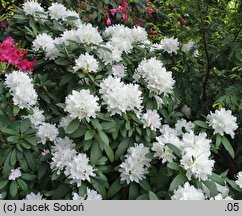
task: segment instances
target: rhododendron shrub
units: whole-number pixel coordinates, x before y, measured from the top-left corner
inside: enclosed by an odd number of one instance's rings
[[[176,91],[176,78],[174,74],[175,62],[187,51],[192,59],[197,57],[193,42],[182,44],[176,37],[166,37],[155,44],[150,41],[146,30],[141,27],[127,27],[123,25],[112,25],[101,31],[80,19],[77,13],[58,3],[54,3],[45,9],[36,1],[28,1],[16,12],[15,19],[21,17],[22,25],[26,25],[26,30],[17,32],[26,36],[26,44],[33,52],[37,61],[34,72],[30,74],[26,71],[19,71],[13,66],[1,74],[1,99],[0,122],[1,156],[0,165],[3,170],[0,175],[0,193],[4,199],[55,199],[91,200],[110,199],[143,199],[204,200],[234,199],[235,191],[241,192],[241,173],[237,173],[237,179],[229,179],[227,171],[223,172],[217,169],[214,157],[219,156],[222,148],[230,157],[235,158],[235,152],[230,140],[237,136],[238,120],[231,111],[224,108],[205,112],[197,119],[191,119],[191,107],[185,106],[180,110],[181,103]]]

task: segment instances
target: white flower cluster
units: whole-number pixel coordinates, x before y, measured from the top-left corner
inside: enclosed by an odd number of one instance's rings
[[[9,88],[10,88],[10,93],[13,97],[13,101],[15,105],[22,109],[24,108],[28,108],[29,109],[30,107],[35,105],[37,101],[37,94],[32,83],[32,80],[26,73],[18,71],[14,71],[11,73],[6,75],[5,85]]]
[[[73,158],[77,153],[75,149],[75,144],[67,137],[66,137],[62,139],[61,138],[57,138],[54,142],[55,145],[51,148],[52,160],[52,162],[50,163],[52,171],[57,171],[58,176],[63,169],[70,164]]]
[[[31,15],[37,18],[46,18],[46,15],[44,9],[37,1],[38,0],[30,0],[26,1],[23,5],[23,9],[26,15]]]
[[[55,125],[48,123],[43,122],[42,124],[37,127],[37,133],[36,135],[42,140],[40,141],[42,144],[46,144],[47,141],[51,141],[53,142],[55,140],[59,133],[58,130]]]
[[[42,194],[38,192],[37,194],[36,194],[32,192],[29,194],[27,194],[24,200],[43,200],[44,199]]]
[[[107,104],[107,108],[111,113],[111,115],[126,113],[128,111],[140,112],[142,108],[142,93],[139,89],[139,86],[134,84],[125,84],[121,82],[120,78],[115,78],[111,76],[107,77],[109,78],[104,79],[100,85],[100,89],[99,91],[104,102],[104,104]]]
[[[51,150],[52,155],[51,168],[53,171],[57,171],[58,176],[63,170],[65,175],[65,176],[69,178],[71,184],[75,184],[76,183],[78,187],[81,186],[81,182],[86,180],[90,181],[90,176],[95,176],[95,172],[94,174],[95,169],[90,165],[89,164],[89,159],[86,154],[80,153],[78,153],[75,149],[75,145],[72,140],[71,140],[67,137],[63,138],[58,138],[54,141],[54,145]]]
[[[157,110],[147,110],[146,113],[141,116],[141,120],[143,124],[144,129],[145,128],[150,127],[152,131],[153,130],[156,131],[156,129],[159,129],[161,125],[161,118],[157,112]]]
[[[183,52],[187,53],[194,47],[195,43],[191,40],[190,41],[182,46],[182,50]]]
[[[26,116],[24,116],[24,118],[28,118],[32,124],[34,128],[38,128],[38,126],[40,126],[45,120],[45,116],[43,115],[44,111],[39,109],[38,107],[33,107],[32,112],[33,110],[33,114]]]
[[[145,174],[149,173],[148,172],[148,168],[150,167],[150,163],[151,159],[148,158],[147,155],[149,152],[149,148],[144,146],[143,144],[135,144],[134,147],[130,147],[127,152],[128,154],[124,157],[126,158],[125,160],[120,166],[119,172],[121,173],[121,181],[126,181],[128,185],[130,182],[134,182],[134,181],[138,183],[140,180],[145,179]]]
[[[205,200],[205,196],[202,190],[201,189],[197,189],[193,186],[188,183],[190,182],[186,182],[183,186],[179,186],[177,190],[175,192],[174,190],[174,195],[170,198],[173,200]]]
[[[105,49],[100,48],[99,51],[99,57],[103,60],[105,64],[109,64],[115,62],[119,62],[122,60],[121,56],[123,52],[128,53],[132,51],[133,47],[133,43],[146,44],[150,43],[148,41],[147,33],[144,29],[140,27],[136,28],[131,28],[133,29],[123,26],[125,25],[114,25],[109,27],[103,32],[104,37],[109,38],[109,41],[103,46],[106,48],[110,50],[109,52]]]
[[[9,180],[13,180],[14,181],[18,178],[22,176],[22,174],[20,170],[22,168],[18,167],[17,169],[12,169],[10,174],[8,178]]]
[[[114,64],[116,65],[112,65],[112,69],[111,74],[116,78],[121,78],[121,79],[125,77],[126,75],[126,69],[124,65],[122,64]]]
[[[53,60],[58,56],[59,52],[55,45],[55,40],[49,35],[45,33],[44,33],[37,35],[36,39],[32,42],[32,44],[33,50],[37,51],[42,50],[44,51],[47,59]]]
[[[77,183],[77,187],[79,187],[81,186],[81,182],[86,180],[89,181],[90,181],[90,177],[96,176],[95,171],[95,169],[90,165],[89,164],[89,159],[86,154],[82,153],[80,153],[78,154],[72,158],[72,160],[65,169],[64,174],[70,179],[70,183],[73,184]]]
[[[71,95],[68,95],[65,102],[66,106],[64,110],[70,114],[70,117],[77,118],[81,121],[82,119],[86,119],[89,122],[91,117],[94,118],[96,117],[96,113],[100,111],[100,107],[97,102],[98,101],[98,97],[91,94],[89,90],[80,90],[79,92],[74,90],[73,90]]]
[[[173,87],[175,83],[175,81],[172,77],[172,73],[170,71],[166,71],[166,69],[160,61],[155,58],[153,58],[146,60],[146,59],[141,62],[138,67],[135,74],[134,73],[134,77],[137,81],[141,78],[143,78],[147,84],[147,87],[150,91],[154,92],[159,95],[163,93],[166,94],[164,95],[169,94],[173,92]]]
[[[98,191],[93,190],[89,190],[91,189],[87,188],[87,192],[85,196],[80,196],[79,194],[75,193],[73,193],[73,198],[71,199],[76,200],[102,200],[102,196],[101,195],[96,192]]]
[[[235,182],[241,189],[242,187],[242,171],[238,173],[237,176],[237,180]]]
[[[85,73],[92,72],[96,73],[98,70],[98,62],[94,57],[93,55],[89,55],[88,53],[84,54],[81,54],[78,59],[75,60],[75,66],[73,67],[74,71],[83,70]]]
[[[168,53],[172,55],[172,53],[177,54],[177,52],[179,48],[179,44],[178,39],[173,37],[169,38],[166,38],[165,36],[165,38],[161,40],[159,44],[155,44],[151,47],[155,50],[159,50],[161,49]]]
[[[207,117],[208,123],[214,130],[214,134],[219,134],[223,136],[225,134],[229,134],[233,139],[235,134],[234,132],[238,127],[237,122],[236,124],[237,119],[234,115],[233,117],[231,110],[226,110],[223,108],[220,110],[216,110],[215,113],[210,112],[210,113]]]
[[[182,167],[187,171],[186,174],[189,180],[190,180],[192,175],[200,180],[207,180],[209,175],[211,175],[215,161],[208,158],[211,156],[210,147],[211,140],[206,139],[207,135],[206,133],[200,133],[199,135],[195,135],[193,131],[189,132],[191,133],[185,133],[182,138],[182,158],[180,162]]]

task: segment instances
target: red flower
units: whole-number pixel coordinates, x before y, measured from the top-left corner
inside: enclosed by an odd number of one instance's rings
[[[157,35],[157,31],[152,28],[150,28],[149,33],[149,34],[153,36]]]
[[[150,16],[152,14],[156,11],[154,9],[150,8],[149,7],[147,11]]]
[[[18,69],[22,71],[27,71],[31,73],[32,72],[33,72],[34,67],[36,63],[36,60],[30,61],[29,61],[26,59],[22,59],[18,64]]]
[[[117,11],[117,9],[110,9],[109,12],[114,16]]]
[[[122,16],[123,20],[126,21],[127,21],[129,17],[128,18],[128,14],[123,13]]]
[[[113,23],[112,22],[109,16],[107,16],[106,25],[109,26]]]

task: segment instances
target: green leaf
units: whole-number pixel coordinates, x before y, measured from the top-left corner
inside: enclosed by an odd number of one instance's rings
[[[14,166],[17,160],[16,157],[16,149],[13,149],[12,154],[11,152],[10,163],[13,167]]]
[[[227,178],[225,179],[228,184],[234,189],[237,191],[242,192],[242,188],[239,187],[235,182],[236,181],[231,180]]]
[[[6,187],[9,181],[7,180],[1,180],[0,183],[0,190],[1,190],[5,187]]]
[[[84,140],[89,140],[93,138],[95,134],[93,131],[87,130],[85,134]]]
[[[3,128],[2,131],[4,134],[13,135],[18,136],[18,132],[17,132],[14,130],[6,128]]]
[[[107,135],[101,130],[98,130],[98,135],[101,139],[106,145],[109,145],[109,139]]]
[[[112,162],[114,161],[114,153],[112,149],[109,145],[104,145],[104,149],[111,163]]]
[[[186,178],[185,174],[181,173],[177,175],[173,180],[170,185],[169,190],[172,191],[176,190],[177,189],[179,185],[183,185],[187,180],[187,176]]]
[[[95,129],[100,130],[102,130],[102,126],[97,119],[91,119],[91,123]]]
[[[18,177],[17,181],[19,188],[23,191],[27,191],[28,190],[28,186],[26,182],[23,180],[19,178]]]
[[[172,144],[168,143],[169,144],[166,144],[173,153],[179,158],[183,157],[182,156],[181,151],[179,148]]]
[[[66,133],[70,134],[76,131],[79,127],[80,123],[79,119],[75,119],[71,121],[68,126],[66,130]]]
[[[171,169],[178,171],[180,170],[180,167],[178,163],[174,162],[171,162],[167,164],[167,168],[168,167]]]
[[[8,142],[13,143],[17,143],[19,139],[19,136],[9,136],[7,139]]]
[[[133,182],[132,181],[129,187],[129,200],[133,200],[137,198],[139,194],[139,189],[137,183]]]
[[[118,146],[118,147],[115,153],[115,160],[119,159],[119,157],[125,153],[129,145],[130,139],[128,138],[124,138],[120,143]]]
[[[93,165],[97,163],[98,159],[102,157],[102,153],[97,143],[95,142],[94,141],[91,147],[90,157],[90,161],[92,165]]]
[[[10,184],[9,191],[11,197],[13,198],[17,196],[18,190],[17,182],[16,181],[12,181]]]
[[[70,63],[70,62],[64,58],[57,58],[55,61],[56,64],[59,65],[63,66],[71,64]]]
[[[222,138],[220,134],[217,134],[216,137],[216,148],[218,149],[219,148],[222,141]]]
[[[28,181],[32,181],[36,179],[38,177],[36,175],[25,173],[24,172],[21,176],[21,179]]]
[[[63,198],[68,192],[69,190],[69,186],[65,184],[61,184],[57,189],[53,191],[52,196],[52,197],[54,200]]]
[[[29,119],[25,119],[21,122],[20,127],[20,131],[23,133],[25,133],[29,127],[30,127],[31,123]]]
[[[122,188],[121,183],[120,185],[119,179],[116,179],[112,184],[108,192],[107,197],[110,198],[112,197],[119,192]]]
[[[159,200],[159,198],[155,195],[157,194],[155,194],[151,191],[149,191],[149,199],[152,200]]]
[[[235,156],[235,154],[233,148],[228,139],[224,136],[222,139],[222,143],[225,149],[228,151],[232,158],[236,157]]]
[[[205,122],[200,120],[197,120],[193,122],[194,124],[198,126],[203,128],[210,129],[209,125]]]
[[[225,186],[225,180],[221,177],[215,173],[211,173],[213,174],[209,176],[209,179],[223,186]]]
[[[28,164],[29,167],[34,171],[38,170],[36,168],[36,158],[32,155],[34,154],[29,151],[24,151],[24,155]]]
[[[142,188],[148,192],[151,191],[151,188],[147,180],[143,180],[139,182],[139,184]]]
[[[215,183],[212,181],[211,181],[208,180],[203,182],[205,185],[210,191],[210,197],[216,197],[214,196],[218,195],[217,187]]]

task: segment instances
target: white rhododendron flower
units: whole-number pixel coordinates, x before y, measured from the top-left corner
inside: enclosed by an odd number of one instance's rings
[[[158,60],[154,58],[153,58],[146,60],[146,59],[141,62],[138,67],[135,75],[139,77],[138,79],[142,78],[146,81],[147,87],[150,91],[154,92],[159,95],[163,93],[166,94],[164,95],[169,94],[173,92],[173,87],[175,83],[175,81],[172,77],[172,73],[166,70],[162,63]]]
[[[189,182],[186,182],[183,186],[179,186],[178,189],[174,191],[174,195],[170,198],[173,200],[205,200],[205,196],[202,191],[201,189],[197,189],[192,185],[189,184]]]
[[[55,145],[51,147],[52,158],[52,162],[50,163],[52,171],[57,171],[57,174],[60,174],[60,171],[64,170],[65,167],[69,165],[74,157],[75,157],[77,153],[75,149],[75,143],[67,137],[63,138],[57,138],[54,142]]]
[[[185,133],[183,136],[182,140],[183,144],[182,147],[182,151],[183,155],[181,161],[181,165],[187,172],[186,174],[188,179],[190,180],[192,175],[200,180],[200,179],[204,180],[204,181],[208,179],[208,176],[212,174],[212,172],[215,161],[209,158],[211,154],[210,149],[210,145],[211,141],[206,138],[207,137],[206,133],[200,133],[199,135],[195,135],[192,130],[190,133]]]
[[[216,110],[214,113],[210,112],[210,113],[207,117],[208,123],[214,130],[214,134],[219,134],[223,136],[225,134],[229,134],[233,139],[235,134],[234,132],[238,127],[237,122],[236,124],[237,119],[234,115],[233,117],[231,110],[226,110],[223,108],[220,110]]]
[[[135,146],[134,147],[130,147],[127,152],[128,154],[124,157],[126,158],[125,160],[120,166],[119,172],[121,173],[121,181],[126,181],[128,185],[131,182],[137,182],[137,183],[143,179],[145,179],[145,176],[148,172],[148,168],[150,167],[150,163],[151,159],[148,158],[147,155],[149,152],[149,148],[144,146],[143,144],[135,144]]]
[[[155,131],[155,130],[160,128],[161,124],[161,119],[162,119],[157,112],[157,110],[147,110],[146,113],[141,116],[141,120],[143,124],[144,129],[145,128],[149,127],[152,128],[150,129]]]
[[[73,198],[71,199],[76,200],[102,200],[102,196],[101,195],[97,193],[98,192],[94,190],[90,190],[89,188],[87,188],[87,192],[85,196],[81,196],[76,193],[73,193]]]
[[[184,130],[185,132],[189,132],[193,130],[195,126],[196,125],[191,122],[187,122],[185,119],[181,119],[180,121],[179,119],[175,125],[175,128],[177,132],[178,137],[179,136],[183,134],[184,134]]]
[[[219,194],[214,197],[211,197],[210,200],[234,200],[229,196],[225,197],[224,198],[222,194]]]
[[[37,102],[37,94],[32,83],[32,80],[26,73],[18,71],[14,71],[11,73],[6,75],[5,85],[9,88],[10,88],[10,93],[13,97],[13,101],[15,105],[22,109],[25,108],[29,109],[30,107],[35,105]]]
[[[90,118],[96,118],[96,114],[100,111],[100,108],[97,101],[99,100],[97,96],[93,96],[90,92],[89,90],[82,90],[78,92],[78,91],[73,90],[71,95],[68,95],[65,102],[66,106],[64,110],[65,111],[69,113],[70,117],[77,118],[81,121],[83,119],[87,119],[85,120],[90,121]]]
[[[165,51],[170,54],[175,53],[176,55],[179,48],[179,43],[177,38],[174,39],[174,37],[170,38],[165,38],[161,40],[160,44],[160,48],[164,50]]]
[[[32,16],[38,15],[42,13],[44,13],[44,8],[42,7],[41,6],[37,1],[38,0],[30,0],[26,1],[23,5],[23,7],[22,7],[26,15],[34,15]]]
[[[12,169],[10,174],[8,178],[9,180],[13,180],[14,181],[18,178],[22,176],[22,174],[20,170],[22,168],[18,167],[17,169]]]
[[[186,53],[190,51],[194,46],[195,44],[191,39],[190,41],[182,46],[182,51]]]
[[[95,171],[96,170],[92,167],[94,166],[89,165],[89,159],[86,154],[80,153],[74,157],[71,162],[67,165],[65,170],[64,172],[66,176],[70,179],[70,183],[73,184],[77,183],[77,187],[80,187],[82,182],[83,181],[88,180],[86,181],[90,181],[90,177],[92,177],[96,176]]]
[[[52,4],[48,9],[49,14],[52,20],[53,19],[57,20],[61,19],[64,20],[67,16],[67,8],[63,5],[59,3],[52,3]]]
[[[38,127],[37,133],[36,135],[41,139],[41,143],[44,144],[48,141],[54,141],[58,135],[59,134],[58,130],[55,125],[48,123],[43,123],[39,126]]]
[[[37,194],[36,194],[32,192],[29,194],[27,194],[24,200],[43,200],[44,199],[42,194],[38,192]]]
[[[181,108],[181,112],[183,112],[189,119],[191,116],[191,108],[189,106],[185,105]]]
[[[114,64],[116,65],[112,65],[112,72],[111,70],[112,75],[116,78],[124,78],[126,75],[126,69],[124,65],[122,64]]]
[[[39,109],[38,107],[33,107],[33,114],[26,116],[23,118],[28,118],[34,127],[36,128],[40,125],[45,121],[45,116],[43,115],[44,111]]]
[[[94,57],[93,55],[90,55],[87,53],[85,54],[80,55],[78,59],[75,60],[75,66],[73,67],[74,71],[82,70],[87,73],[90,72],[94,72],[94,73],[98,71],[98,62]]]
[[[142,93],[139,89],[139,86],[134,84],[125,84],[121,82],[120,78],[115,78],[111,76],[110,76],[101,82],[100,86],[100,90],[99,91],[104,102],[104,104],[107,104],[107,108],[111,113],[111,115],[126,113],[128,111],[140,112],[142,108]]]
[[[241,189],[242,187],[242,171],[238,173],[237,176],[237,180],[235,182]]]

